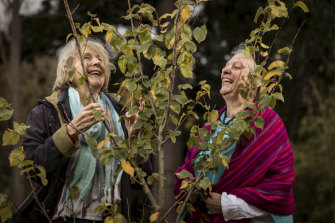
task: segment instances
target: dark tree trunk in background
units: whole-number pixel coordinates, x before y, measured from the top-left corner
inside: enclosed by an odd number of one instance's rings
[[[6,74],[10,90],[12,106],[14,109],[14,120],[20,123],[24,121],[22,117],[24,117],[23,111],[21,91],[20,63],[20,54],[21,48],[20,44],[21,38],[21,19],[19,14],[19,10],[23,0],[14,0],[10,2],[9,9],[12,13],[12,19],[10,25],[10,35],[9,33],[10,42],[9,69],[7,74]],[[18,206],[22,202],[24,198],[24,178],[20,174],[18,168],[12,168],[11,179],[11,192],[10,196],[12,201]]]

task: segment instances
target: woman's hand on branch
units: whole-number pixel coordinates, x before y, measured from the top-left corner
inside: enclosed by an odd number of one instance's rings
[[[74,117],[72,121],[67,125],[67,131],[70,137],[75,137],[81,133],[85,132],[87,130],[92,126],[97,123],[104,120],[104,115],[102,115],[100,119],[96,119],[93,113],[93,109],[101,111],[102,114],[105,114],[104,110],[101,104],[97,103],[90,103],[90,104],[86,106],[78,113],[76,117]]]
[[[134,135],[138,132],[136,131],[134,131],[134,126],[138,120],[139,118],[139,114],[137,113],[131,115],[130,116],[128,112],[126,112],[125,116],[127,119],[127,127],[129,130],[129,135]],[[139,100],[139,110],[142,111],[143,111],[145,103],[145,102],[141,97]]]
[[[209,196],[205,199],[204,198],[205,205],[206,203],[206,207],[208,210],[208,214],[214,215],[221,214],[222,214],[221,199],[221,194],[215,192],[211,192]]]

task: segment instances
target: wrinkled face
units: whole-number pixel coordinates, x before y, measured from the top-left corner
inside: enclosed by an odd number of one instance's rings
[[[230,59],[222,70],[221,76],[222,84],[220,91],[220,93],[223,97],[228,96],[238,96],[239,94],[239,88],[248,84],[248,75],[250,71],[250,66],[249,68],[250,60],[252,63],[252,58],[248,58],[243,54],[237,54]]]
[[[103,56],[97,51],[91,47],[87,46],[82,48],[82,53],[86,70],[87,73],[91,75],[91,77],[89,77],[89,81],[91,86],[94,90],[100,91],[104,84],[106,77],[106,70],[105,63],[103,60]],[[79,79],[82,76],[79,74],[85,74],[82,72],[82,68],[79,56],[77,55],[75,58],[74,66],[77,70],[77,72],[74,77],[73,79],[74,85],[75,83],[76,88],[86,86],[86,84],[80,84]]]

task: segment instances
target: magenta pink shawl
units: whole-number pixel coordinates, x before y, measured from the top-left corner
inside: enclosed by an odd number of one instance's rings
[[[291,214],[295,212],[295,204],[293,196],[292,185],[294,181],[294,169],[293,165],[294,161],[293,154],[286,130],[284,125],[278,114],[269,108],[266,108],[265,112],[260,114],[265,122],[263,129],[256,128],[256,137],[252,135],[251,140],[241,139],[236,148],[229,163],[229,167],[224,173],[213,191],[220,193],[225,192],[236,196],[244,200],[249,204],[253,205],[269,213],[283,216]],[[208,222],[225,222],[222,215],[209,215],[205,217],[199,208],[196,206],[196,213],[189,217],[189,222],[198,222],[202,219],[207,219]],[[176,172],[177,173],[185,169],[194,174],[192,162],[198,153],[197,146],[188,150],[183,166],[179,167]],[[181,180],[176,177],[174,189],[175,195],[179,194],[180,190]],[[248,219],[237,221],[230,222],[248,222]],[[223,112],[226,108],[220,109],[219,116]],[[203,127],[209,129],[208,125]]]

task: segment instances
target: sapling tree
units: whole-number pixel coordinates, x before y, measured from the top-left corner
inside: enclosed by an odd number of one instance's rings
[[[177,74],[189,79],[193,77],[194,54],[197,50],[197,45],[206,39],[207,31],[206,26],[194,27],[192,15],[195,9],[203,0],[179,0],[175,2],[175,11],[160,16],[154,7],[147,3],[133,4],[128,0],[128,10],[124,17],[130,24],[124,35],[120,34],[115,26],[100,21],[96,14],[88,13],[90,20],[84,24],[74,23],[67,0],[63,0],[72,31],[67,37],[66,42],[72,35],[76,40],[79,56],[82,60],[80,45],[85,43],[92,33],[104,33],[106,42],[114,50],[122,53],[117,62],[118,67],[124,75],[124,80],[120,85],[119,94],[128,96],[123,108],[128,110],[128,115],[138,116],[133,129],[136,132],[124,140],[108,129],[108,138],[98,143],[95,139],[83,133],[93,153],[103,166],[113,159],[119,160],[120,166],[117,171],[123,171],[130,175],[132,181],[141,185],[153,208],[153,212],[148,219],[152,222],[157,221],[163,222],[175,207],[178,215],[176,222],[180,221],[185,208],[189,211],[195,210],[188,199],[194,191],[212,191],[212,186],[209,179],[205,174],[209,169],[214,170],[223,165],[228,167],[229,159],[221,153],[232,144],[238,141],[242,135],[248,138],[255,133],[255,129],[263,127],[264,121],[259,115],[267,106],[274,107],[277,100],[284,101],[281,82],[283,77],[290,77],[287,66],[296,36],[293,38],[291,46],[284,46],[276,52],[272,52],[276,38],[288,17],[288,6],[281,0],[269,0],[265,8],[260,7],[257,11],[254,21],[259,26],[250,33],[250,38],[245,41],[246,48],[245,55],[254,59],[257,63],[254,72],[248,75],[250,85],[240,89],[240,93],[248,101],[244,104],[245,109],[237,114],[230,128],[223,126],[218,119],[218,111],[211,108],[203,97],[210,97],[210,87],[205,80],[199,82],[195,98],[191,98],[184,92],[195,87],[189,84],[181,84],[177,86],[175,82]],[[170,139],[173,143],[181,133],[180,127],[190,115],[197,119],[204,119],[213,131],[218,126],[223,127],[216,137],[211,139],[211,132],[196,125],[191,128],[191,133],[187,145],[210,151],[210,155],[202,156],[194,168],[201,172],[196,176],[184,170],[176,175],[183,180],[180,194],[176,196],[176,203],[171,207],[166,207],[164,195],[165,182],[164,159],[165,149],[164,144]],[[48,184],[44,168],[24,158],[23,147],[19,146],[10,153],[10,165],[20,167],[27,177],[34,191],[31,179],[37,180],[43,185]],[[126,217],[119,213],[117,204],[102,203],[95,210],[110,213],[104,222],[127,222]],[[3,136],[4,145],[15,145],[28,127],[22,124],[14,123],[14,129],[6,131]],[[140,163],[153,155],[158,157],[158,171],[149,175],[141,169]],[[2,222],[11,217],[9,211],[11,204],[5,202],[5,196],[1,194],[0,211]],[[0,113],[1,121],[10,119],[12,111],[5,100],[1,99]],[[277,53],[287,57],[286,61],[278,60],[266,65],[271,53]],[[271,44],[264,43],[263,37],[270,32],[277,32]],[[309,8],[301,1],[297,1],[290,8],[300,8],[307,13]],[[200,116],[194,112],[194,106],[202,106],[206,112]],[[88,79],[90,75],[84,72],[80,80],[90,88]],[[150,61],[153,65],[149,72],[143,69],[143,61]],[[50,220],[35,193],[34,197],[44,215]],[[78,195],[78,188],[74,186],[70,189],[73,199]],[[158,195],[153,194],[151,187],[154,184],[158,184]],[[93,111],[96,118],[100,119],[102,114],[97,111]],[[71,69],[69,73],[70,79],[74,77],[75,69]],[[128,116],[119,117],[129,123]],[[141,100],[145,101],[144,107],[138,105]],[[256,88],[258,97],[254,98]],[[105,146],[108,141],[112,146]],[[82,62],[83,72],[85,67]]]

